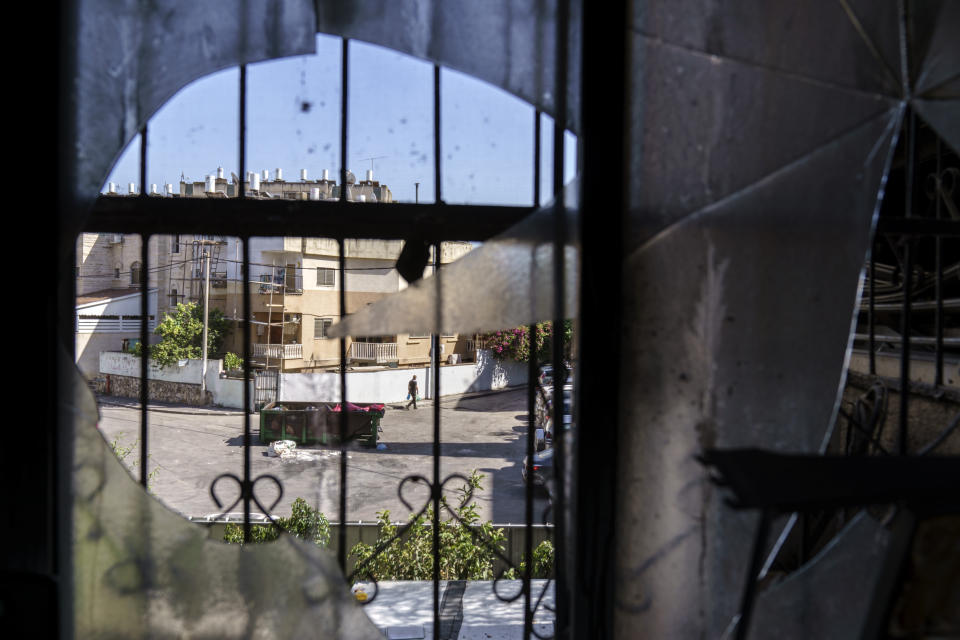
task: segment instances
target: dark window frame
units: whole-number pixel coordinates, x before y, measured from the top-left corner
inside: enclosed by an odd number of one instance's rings
[[[318,265],[316,275],[317,275],[316,286],[321,287],[336,287],[336,269],[327,267],[319,267]]]

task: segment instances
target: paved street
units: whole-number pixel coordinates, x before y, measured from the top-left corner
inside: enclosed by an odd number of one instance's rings
[[[525,389],[475,397],[441,399],[441,478],[457,472],[468,476],[473,468],[486,475],[475,497],[482,518],[499,524],[524,522],[524,486],[519,472],[525,450],[526,404]],[[167,506],[187,516],[202,516],[220,512],[210,496],[210,484],[221,473],[243,474],[243,414],[239,411],[151,405],[148,433],[152,492]],[[398,487],[405,476],[420,474],[432,479],[432,402],[423,401],[417,410],[405,411],[401,405],[389,405],[382,423],[381,441],[388,449],[380,451],[351,446],[348,452],[347,521],[375,521],[377,511],[389,508],[392,520],[406,519],[410,512],[398,498]],[[309,451],[320,456],[318,461],[283,461],[267,455],[267,446],[257,438],[259,415],[250,415],[254,440],[251,452],[251,475],[273,474],[283,483],[283,496],[273,512],[278,515],[289,515],[291,501],[301,496],[325,513],[331,521],[339,520],[340,465],[338,451],[308,446]],[[100,397],[100,428],[107,440],[130,450],[123,461],[137,474],[139,455],[139,410],[136,403],[122,398]],[[425,485],[406,484],[403,497],[417,509],[429,499]],[[256,484],[256,493],[266,508],[279,496],[274,484],[265,479]],[[236,483],[226,478],[217,484],[217,494],[227,507],[239,494]],[[537,522],[548,505],[545,495],[538,491],[535,511]],[[452,505],[456,503],[456,490],[462,483],[451,480],[444,490]],[[242,511],[241,505],[230,511]]]

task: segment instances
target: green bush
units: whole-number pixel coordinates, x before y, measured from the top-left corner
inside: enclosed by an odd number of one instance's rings
[[[258,543],[275,540],[279,535],[281,529],[301,539],[313,542],[318,546],[324,547],[328,545],[330,537],[330,524],[324,515],[312,507],[302,498],[296,498],[292,505],[292,512],[289,518],[275,518],[277,526],[269,525],[251,525],[251,542]],[[243,527],[235,524],[227,524],[224,536],[224,541],[231,543],[243,544]]]
[[[449,513],[446,497],[441,497],[441,513],[447,512],[448,517],[440,521],[439,571],[441,580],[494,580],[493,567],[496,551],[504,552],[506,537],[502,528],[495,528],[490,521],[481,523],[477,505],[468,501],[472,491],[481,490],[483,475],[473,470],[467,483],[458,488],[457,505],[454,510],[459,520]],[[420,517],[413,518],[405,534],[394,540],[400,527],[391,523],[389,510],[378,511],[378,536],[375,544],[358,543],[350,550],[350,556],[355,559],[357,579],[396,580],[430,580],[433,576],[433,508],[431,504]],[[276,518],[277,525],[252,525],[251,530],[251,543],[261,543],[278,539],[281,530],[324,547],[328,546],[330,538],[330,524],[321,512],[311,507],[300,497],[293,502],[290,518]],[[551,577],[554,552],[551,542],[543,541],[534,552],[533,577]],[[243,530],[240,525],[227,524],[224,539],[228,543],[243,544]],[[521,563],[519,573],[509,570],[504,577],[514,579],[523,575],[525,565]]]
[[[493,580],[494,547],[502,553],[506,537],[502,528],[494,528],[491,522],[480,523],[477,504],[467,502],[471,491],[481,490],[482,475],[473,470],[468,482],[457,490],[459,497],[455,510],[459,520],[450,515],[448,519],[439,521],[440,531],[439,568],[441,580]],[[378,537],[376,544],[357,543],[349,553],[355,559],[358,579],[371,578],[378,580],[427,580],[433,577],[433,534],[432,530],[433,510],[432,504],[424,514],[415,518],[404,535],[388,543],[397,533],[399,527],[391,523],[388,509],[378,512]],[[447,499],[441,497],[441,512],[449,513]]]
[[[155,330],[155,334],[162,338],[159,342],[149,347],[149,356],[159,367],[166,367],[183,359],[192,358],[196,359],[202,357],[203,327],[203,308],[196,303],[179,303],[174,314],[166,314]],[[211,308],[208,313],[207,344],[209,354],[219,353],[231,323],[218,308]],[[135,350],[136,356],[141,356],[143,348],[141,343],[137,343]]]
[[[533,551],[533,565],[531,577],[535,579],[553,577],[554,555],[554,548],[552,544],[549,540],[543,540]],[[504,573],[504,579],[519,579],[523,577],[526,570],[526,563],[522,555],[518,570],[510,569]]]
[[[224,357],[223,362],[225,370],[229,371],[242,369],[243,365],[243,359],[231,352],[227,352]]]

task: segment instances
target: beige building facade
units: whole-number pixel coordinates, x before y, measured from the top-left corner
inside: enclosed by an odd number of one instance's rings
[[[250,282],[242,281],[242,243],[235,237],[185,234],[150,238],[147,273],[143,271],[141,238],[136,235],[85,232],[77,239],[77,295],[105,289],[137,291],[143,277],[156,292],[157,317],[161,319],[179,303],[202,302],[209,271],[209,306],[220,309],[234,324],[223,350],[242,354],[243,288],[248,288],[251,305],[251,351],[253,367],[285,371],[322,371],[339,366],[340,341],[326,337],[330,326],[340,320],[339,246],[334,239],[283,237],[250,239]],[[345,294],[347,315],[408,285],[394,267],[403,247],[403,240],[346,240],[345,245],[346,281]],[[431,336],[402,334],[387,336],[360,336],[347,339],[347,360],[353,366],[399,366],[429,364],[431,357]],[[299,180],[285,181],[281,169],[248,173],[243,183],[247,198],[315,200],[340,199],[340,187],[325,170],[313,181],[301,170]],[[237,197],[240,186],[236,174],[225,177],[222,167],[202,181],[181,181],[177,190],[166,184],[161,191],[151,184],[150,197],[209,198]],[[357,202],[394,202],[388,186],[374,180],[370,170],[362,182],[347,172],[347,200]],[[441,359],[471,360],[476,353],[473,337],[441,336]],[[468,242],[445,242],[441,249],[441,264],[452,262],[472,250]],[[111,184],[103,197],[122,197]],[[428,266],[423,277],[430,277],[433,266]],[[137,195],[131,184],[130,195]]]
[[[253,316],[253,354],[258,364],[285,371],[322,371],[339,365],[340,341],[327,336],[328,328],[340,320],[340,297],[339,248],[336,240],[320,238],[288,238],[251,239],[251,256],[258,256],[259,264],[252,264],[251,309]],[[406,287],[406,283],[394,266],[403,246],[403,241],[367,240],[348,240],[344,242],[345,258],[345,304],[347,315]],[[375,365],[398,366],[430,363],[431,340],[429,335],[398,334],[387,336],[353,336],[347,340],[346,353],[348,361],[354,366]],[[451,335],[441,337],[441,357],[444,361],[451,355],[463,361],[473,359],[475,348],[472,338]],[[451,262],[471,251],[470,243],[444,243],[441,253],[441,264]],[[428,267],[424,277],[431,276],[432,267]]]

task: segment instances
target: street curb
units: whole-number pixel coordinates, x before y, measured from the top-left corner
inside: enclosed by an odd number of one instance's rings
[[[244,416],[244,411],[235,409],[222,409],[199,406],[185,405],[165,406],[151,403],[148,410],[152,412],[194,415],[201,414],[224,416]],[[508,387],[502,389],[441,396],[440,403],[455,402],[462,400],[484,397],[501,393],[522,390],[527,384]],[[131,399],[127,401],[114,396],[96,395],[97,404],[133,408],[139,408],[139,403]],[[423,399],[418,402],[424,406],[433,406],[433,399]],[[384,403],[388,406],[401,403]],[[260,412],[253,412],[249,415],[256,415]]]
[[[203,414],[222,416],[244,416],[244,411],[235,409],[224,409],[187,405],[180,405],[168,406],[150,403],[147,410],[153,412],[196,415]],[[124,401],[112,396],[105,396],[97,395],[96,400],[98,405],[106,405],[139,409],[139,402],[132,400],[128,401]]]

